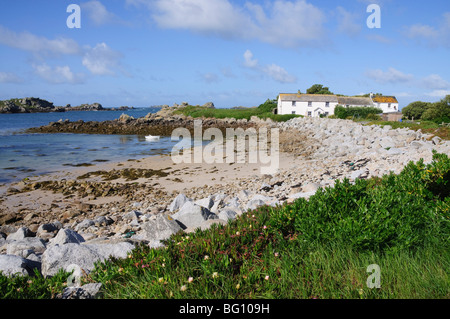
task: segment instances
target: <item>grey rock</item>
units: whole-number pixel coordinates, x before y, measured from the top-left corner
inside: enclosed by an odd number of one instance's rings
[[[126,214],[123,218],[126,221],[139,221],[139,217],[143,214],[138,211],[134,210]]]
[[[12,255],[0,255],[0,272],[4,275],[9,277],[33,275],[34,272],[33,269],[36,268],[37,264],[27,260],[27,259],[18,256]]]
[[[352,180],[356,180],[356,179],[361,177],[365,172],[366,170],[364,169],[360,169],[362,170],[357,170],[352,172],[350,176],[351,181]]]
[[[14,233],[9,234],[7,237],[8,240],[21,240],[27,237],[31,237],[32,233],[27,227],[21,227]]]
[[[264,184],[263,182],[260,188],[260,190],[268,192],[269,191],[272,189],[272,186],[267,183],[264,182]]]
[[[141,234],[145,240],[154,241],[159,241],[168,239],[172,235],[182,230],[181,226],[173,219],[171,217],[163,215],[158,215],[152,217],[149,221],[143,224]]]
[[[62,224],[60,222],[56,221],[54,222],[40,225],[37,231],[36,236],[41,237],[46,233],[51,233],[57,231],[62,228]]]
[[[46,245],[44,241],[40,238],[32,237],[27,237],[23,239],[15,241],[7,241],[6,250],[7,248],[7,254],[12,255],[16,255],[20,256],[23,255],[23,251],[31,250],[34,252],[38,253],[42,253],[46,250]]]
[[[316,183],[309,183],[303,186],[302,187],[302,191],[303,193],[316,192],[317,190],[317,189],[321,187],[320,184]]]
[[[190,227],[196,227],[204,221],[210,219],[214,219],[218,216],[210,212],[207,208],[200,206],[188,201],[181,208],[177,213],[171,216],[174,220],[175,219],[187,228]]]
[[[192,201],[192,200],[188,198],[183,194],[180,194],[176,196],[176,197],[169,206],[168,209],[171,213],[172,212],[179,210],[186,202]]]
[[[185,230],[186,233],[190,233],[194,232],[198,229],[202,230],[202,231],[206,230],[210,228],[214,225],[226,225],[227,223],[227,222],[221,219],[210,219],[204,221],[198,225],[194,226],[195,227],[190,227],[186,229]]]
[[[77,225],[76,224],[75,231],[80,232],[78,231],[83,230],[91,226],[95,225],[95,222],[89,219],[85,219]]]
[[[99,283],[91,283],[89,284],[84,285],[81,287],[67,287],[63,290],[62,294],[57,295],[55,299],[95,299],[99,297],[100,295],[100,290],[103,284]]]
[[[207,208],[209,211],[214,206],[214,202],[211,196],[209,196],[209,197],[198,200],[194,202],[196,204],[203,207]]]
[[[398,148],[390,148],[387,152],[388,155],[399,155],[404,153],[404,151],[402,149]]]
[[[93,270],[95,262],[104,261],[110,257],[121,258],[126,258],[129,251],[133,249],[134,245],[128,242],[119,242],[121,243],[109,244],[78,244],[72,243],[61,245],[55,245],[48,248],[44,253],[42,257],[42,274],[46,277],[55,275],[60,269],[67,269],[68,266],[72,265],[76,265],[83,269],[87,273]]]
[[[85,239],[79,234],[73,230],[69,229],[60,229],[56,237],[50,240],[49,245],[61,245],[69,243],[81,243],[85,241]]]
[[[248,210],[252,210],[256,209],[261,206],[264,206],[266,204],[263,200],[257,199],[255,200],[250,200],[246,205],[246,209]]]
[[[218,215],[219,219],[227,221],[230,220],[234,220],[236,218],[237,214],[237,212],[233,210],[229,209],[225,209],[221,211],[220,212]]]
[[[313,191],[315,192],[301,192],[290,195],[289,198],[290,200],[294,200],[299,198],[303,198],[307,199],[315,194],[317,192]]]
[[[94,224],[97,226],[108,226],[114,223],[114,220],[109,217],[101,216],[99,216],[94,220]]]

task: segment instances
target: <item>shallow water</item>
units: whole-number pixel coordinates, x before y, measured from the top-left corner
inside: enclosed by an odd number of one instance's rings
[[[158,112],[159,108],[143,109],[124,111],[90,111],[55,113],[16,114],[0,114],[0,183],[6,183],[20,180],[24,178],[67,169],[71,167],[91,165],[111,161],[120,161],[130,159],[137,159],[153,155],[169,152],[177,142],[172,142],[169,137],[163,137],[158,141],[150,142],[145,140],[145,136],[129,135],[99,135],[77,134],[29,134],[22,132],[27,128],[40,126],[61,119],[92,121],[100,121],[118,119],[123,112],[136,118],[144,116],[149,113]]]

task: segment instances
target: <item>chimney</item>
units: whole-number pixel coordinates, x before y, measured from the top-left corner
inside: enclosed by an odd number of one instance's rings
[[[373,97],[373,93],[371,91],[370,96],[371,100]]]

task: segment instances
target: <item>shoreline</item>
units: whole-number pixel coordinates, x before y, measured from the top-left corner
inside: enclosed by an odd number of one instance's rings
[[[450,155],[450,143],[416,131],[375,126],[365,126],[351,121],[314,118],[296,118],[283,123],[265,123],[280,130],[280,152],[278,173],[262,175],[259,170],[264,165],[244,163],[173,163],[169,154],[147,157],[140,160],[102,163],[90,167],[72,168],[68,171],[42,176],[29,181],[6,185],[0,188],[0,254],[5,254],[22,241],[29,239],[30,243],[23,244],[30,249],[15,252],[22,258],[30,258],[41,263],[46,250],[34,251],[33,240],[38,240],[42,245],[52,247],[60,232],[76,232],[83,240],[83,245],[127,242],[132,243],[144,242],[151,247],[161,247],[161,228],[174,226],[177,231],[191,232],[198,228],[205,229],[216,223],[225,224],[250,209],[265,205],[275,206],[293,202],[299,198],[309,199],[318,189],[333,186],[337,180],[349,179],[351,183],[356,180],[382,176],[390,173],[399,174],[410,161],[417,162],[422,158],[426,164],[432,162],[433,150]],[[24,239],[17,240],[7,239],[10,235],[15,237],[17,231],[26,234]],[[60,250],[68,243],[62,242]]]

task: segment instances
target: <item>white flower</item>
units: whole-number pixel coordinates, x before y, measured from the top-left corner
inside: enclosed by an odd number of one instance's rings
[[[186,285],[182,285],[184,286],[181,286],[180,290],[182,291],[186,291],[187,290],[187,286]]]
[[[192,283],[194,279],[192,278],[194,277],[189,277],[188,280],[189,283]]]

